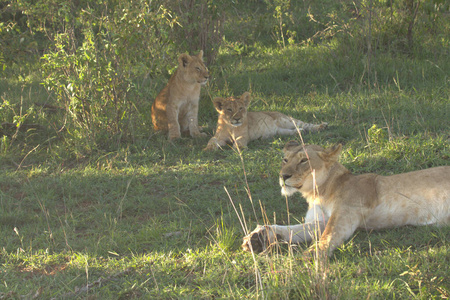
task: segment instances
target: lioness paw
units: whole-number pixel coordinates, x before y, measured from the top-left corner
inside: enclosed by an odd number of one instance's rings
[[[241,246],[244,251],[250,252],[254,252],[259,253],[264,251],[273,243],[277,241],[277,237],[273,231],[269,226],[264,226],[258,225],[255,230],[250,233],[243,238],[243,242]]]

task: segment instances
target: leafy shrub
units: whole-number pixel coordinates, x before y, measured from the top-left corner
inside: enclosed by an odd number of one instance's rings
[[[164,6],[149,5],[145,0],[133,4],[126,2],[112,3],[79,9],[75,18],[66,17],[61,31],[54,34],[54,47],[43,56],[42,63],[44,85],[64,107],[67,121],[66,128],[74,143],[81,147],[81,151],[91,151],[94,147],[107,148],[125,139],[134,138],[136,124],[142,124],[144,120],[139,120],[138,101],[146,95],[140,95],[136,87],[135,81],[150,74],[154,75],[162,73],[165,61],[161,56],[171,52],[172,43],[170,39],[170,32],[176,21]],[[62,4],[61,14],[67,13]]]

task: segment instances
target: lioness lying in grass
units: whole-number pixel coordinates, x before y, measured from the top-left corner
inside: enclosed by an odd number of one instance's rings
[[[272,225],[259,226],[245,237],[242,246],[245,251],[263,251],[277,239],[295,243],[308,242],[318,236],[318,253],[329,254],[351,236],[357,228],[376,229],[406,225],[426,225],[430,224],[441,225],[450,224],[450,166],[444,166],[389,176],[383,176],[372,174],[354,175],[337,161],[342,149],[341,144],[327,149],[314,145],[304,147],[294,142],[288,142],[284,149],[284,157],[280,175],[280,183],[283,195],[290,196],[299,191],[307,200],[309,205],[304,224],[288,226]],[[313,246],[308,252],[314,251]]]

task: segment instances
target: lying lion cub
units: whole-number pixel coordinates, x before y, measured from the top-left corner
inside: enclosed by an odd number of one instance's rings
[[[206,133],[201,133],[198,126],[198,109],[201,85],[205,85],[209,77],[209,72],[203,62],[203,50],[198,55],[192,56],[185,54],[181,54],[178,59],[179,65],[177,69],[163,90],[157,96],[152,106],[152,121],[155,131],[159,131],[168,132],[168,136],[170,140],[181,137],[181,133],[189,133],[191,137],[197,137],[206,136]]]
[[[319,236],[318,250],[325,254],[329,254],[351,236],[357,228],[370,229],[378,229],[405,225],[450,224],[450,165],[390,176],[382,176],[374,174],[352,175],[338,160],[342,148],[341,144],[327,149],[314,145],[303,147],[294,142],[288,142],[283,150],[285,155],[280,174],[280,183],[283,195],[290,196],[299,191],[307,200],[309,205],[304,224],[288,226],[271,225],[259,226],[244,238],[242,246],[245,251],[262,251],[277,238],[294,243],[308,242]]]
[[[309,124],[289,117],[279,112],[247,112],[251,99],[250,92],[245,92],[241,97],[217,98],[213,99],[213,104],[219,115],[216,133],[209,141],[204,150],[214,150],[226,145],[228,143],[232,143],[240,148],[246,147],[248,142],[260,138],[268,138],[277,135],[292,135],[297,133],[297,127],[301,130],[315,132],[326,128],[328,123],[323,123],[319,125]]]

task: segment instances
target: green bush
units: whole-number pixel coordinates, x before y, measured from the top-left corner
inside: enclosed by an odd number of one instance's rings
[[[42,58],[43,82],[45,86],[63,106],[66,113],[66,128],[71,137],[71,141],[83,151],[91,151],[95,148],[107,148],[125,139],[132,139],[135,133],[133,128],[143,123],[137,103],[146,95],[140,94],[136,87],[136,81],[151,74],[154,76],[163,72],[165,60],[160,58],[166,53],[173,53],[170,33],[176,21],[163,5],[150,7],[145,0],[137,3],[119,2],[112,9],[106,5],[93,8],[88,7],[79,10],[75,19],[64,24],[63,31],[54,34],[54,46]]]

